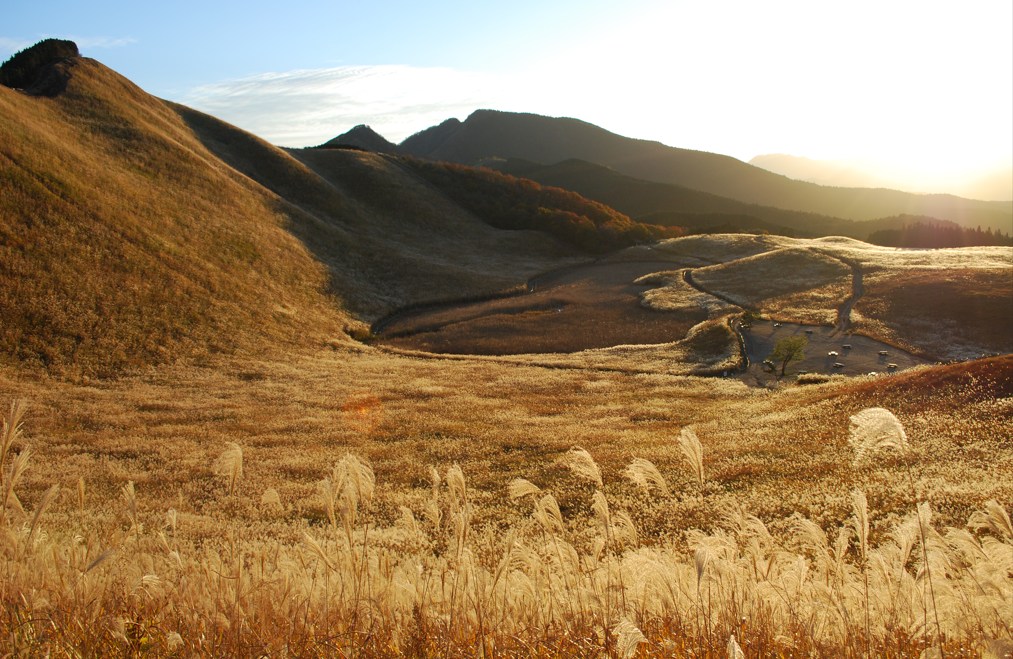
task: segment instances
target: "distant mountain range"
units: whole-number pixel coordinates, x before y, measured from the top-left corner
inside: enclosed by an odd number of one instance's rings
[[[987,202],[940,194],[924,195],[884,189],[831,187],[795,180],[723,155],[666,146],[658,142],[624,137],[580,120],[479,109],[462,122],[453,118],[413,135],[395,147],[398,152],[430,159],[477,165],[516,160],[551,166],[567,161],[582,160],[639,181],[672,185],[749,205],[858,221],[905,215],[934,217],[969,227],[980,226],[1008,232],[1013,228],[1013,202]],[[343,142],[367,147],[380,136],[357,126],[356,136],[348,132],[327,144]],[[721,209],[696,206],[696,212],[728,212],[728,203],[720,202]],[[683,207],[653,208],[649,212],[684,212]],[[584,194],[605,201],[585,188]]]

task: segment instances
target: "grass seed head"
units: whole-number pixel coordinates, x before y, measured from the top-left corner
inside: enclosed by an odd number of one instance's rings
[[[865,456],[881,449],[890,449],[902,453],[906,452],[908,448],[908,441],[902,424],[893,413],[883,408],[867,408],[850,417],[850,436],[849,440],[854,452],[854,464],[860,463]]]
[[[969,526],[979,530],[989,530],[1005,542],[1013,545],[1013,526],[1009,513],[994,499],[986,502],[984,509],[973,513],[969,520]]]
[[[216,463],[218,473],[226,477],[229,482],[229,495],[234,494],[238,481],[243,477],[243,451],[241,446],[234,442],[228,442],[225,449],[220,455]]]
[[[623,618],[612,630],[617,639],[616,646],[618,656],[624,659],[629,659],[635,655],[640,644],[648,643],[648,640],[641,631],[632,621],[627,618]]]
[[[704,484],[703,448],[701,443],[694,430],[690,427],[686,427],[681,430],[679,440],[680,449],[690,466],[700,486]]]
[[[580,447],[572,447],[562,458],[562,463],[572,472],[580,478],[593,482],[600,488],[603,484],[600,468],[588,451]]]
[[[635,458],[623,473],[628,479],[641,488],[649,492],[652,487],[667,497],[670,493],[667,483],[655,465],[649,460],[642,458]]]
[[[514,478],[508,486],[508,495],[511,500],[515,500],[530,495],[535,496],[540,492],[540,488],[524,478]]]

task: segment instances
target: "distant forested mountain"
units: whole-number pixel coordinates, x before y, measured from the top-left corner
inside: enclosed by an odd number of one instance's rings
[[[905,214],[927,216],[952,221],[966,227],[982,227],[1003,230],[1013,224],[1013,202],[989,202],[965,199],[951,195],[922,195],[884,189],[827,187],[792,179],[723,155],[672,147],[656,142],[624,137],[577,119],[544,117],[538,115],[479,110],[462,122],[453,118],[410,137],[398,145],[406,153],[425,158],[469,164],[481,163],[491,158],[520,159],[543,165],[552,165],[566,160],[577,159],[608,167],[622,174],[645,181],[671,184],[732,199],[745,203],[860,221]]]

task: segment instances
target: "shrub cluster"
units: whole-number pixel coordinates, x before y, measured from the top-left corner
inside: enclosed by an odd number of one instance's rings
[[[6,87],[22,89],[29,87],[38,80],[45,67],[60,60],[80,55],[77,45],[72,41],[49,38],[42,41],[30,47],[18,52],[0,66],[0,83]]]

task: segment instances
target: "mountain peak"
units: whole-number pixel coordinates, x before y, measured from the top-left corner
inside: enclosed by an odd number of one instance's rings
[[[360,124],[323,144],[318,148],[353,148],[382,153],[399,153],[398,147],[389,141],[366,124]]]

